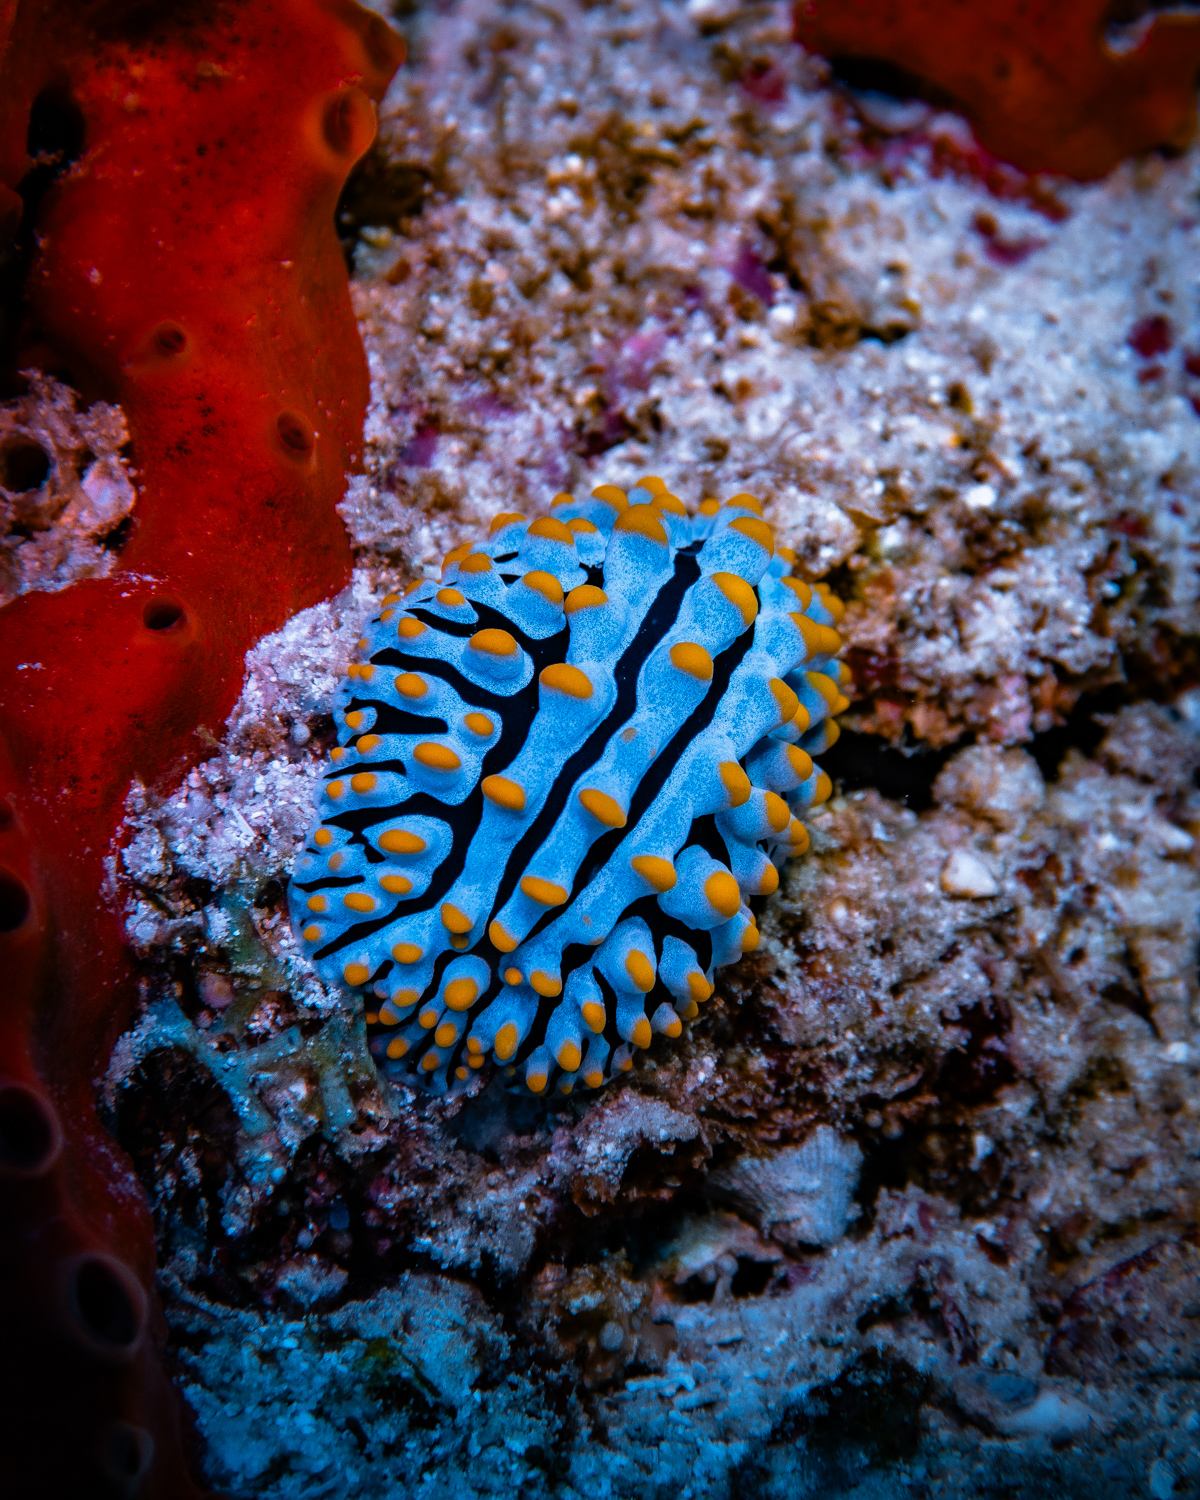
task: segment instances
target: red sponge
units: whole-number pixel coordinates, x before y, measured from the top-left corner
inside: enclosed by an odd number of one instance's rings
[[[38,205],[25,352],[88,393],[121,402],[129,421],[139,495],[119,572],[54,593],[26,593],[0,612],[0,1214],[0,1320],[6,1328],[1,1397],[13,1438],[0,1454],[0,1487],[5,1493],[96,1494],[144,1468],[139,1497],[194,1494],[185,1475],[175,1404],[159,1366],[152,1330],[153,1235],[141,1188],[94,1114],[94,1081],[132,1010],[131,974],[109,883],[114,841],[131,781],[166,784],[202,756],[238,697],[247,647],[347,581],[351,555],[335,506],[358,459],[368,380],[332,215],[344,178],[375,135],[375,107],[404,52],[386,24],[348,0],[244,0],[163,7],[82,0],[22,2],[12,25],[0,83],[0,216],[30,167],[25,140],[34,101],[82,124],[82,151]],[[72,1442],[62,1442],[63,1412],[70,1412]]]

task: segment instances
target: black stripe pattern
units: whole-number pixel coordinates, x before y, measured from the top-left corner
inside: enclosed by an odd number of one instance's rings
[[[372,1053],[385,1074],[412,1071],[437,1090],[465,1088],[491,1064],[535,1093],[601,1087],[659,1034],[675,1037],[712,993],[714,971],[758,945],[758,929],[747,899],[776,889],[781,861],[809,844],[800,814],[830,795],[829,779],[811,760],[838,735],[833,716],[846,706],[836,624],[843,607],[826,589],[787,576],[793,558],[777,548],[753,496],[704,503],[693,516],[654,478],[627,494],[605,485],[583,502],[560,496],[545,519],[498,516],[488,540],[449,554],[440,577],[387,597],[368,624],[336,707],[340,740],[323,775],[317,817],[289,891],[296,934],[324,980],[364,992]]]

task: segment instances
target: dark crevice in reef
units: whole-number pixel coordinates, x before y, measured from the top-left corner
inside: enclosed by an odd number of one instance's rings
[[[1145,700],[1169,704],[1185,691],[1200,684],[1200,640],[1174,637],[1160,659],[1128,655],[1123,660],[1125,679],[1082,694],[1063,723],[1036,735],[1026,747],[1048,782],[1056,781],[1067,753],[1074,749],[1089,758],[1095,755],[1109,729],[1108,718],[1124,708]]]
[[[425,166],[391,159],[386,144],[377,139],[350,173],[343,187],[335,212],[335,224],[348,268],[353,274],[355,254],[364,230],[386,228],[396,233],[402,232],[404,222],[421,214],[427,197],[434,187],[433,174]]]
[[[933,806],[933,785],[946,762],[973,741],[969,737],[937,750],[909,743],[899,745],[879,735],[844,729],[837,743],[818,758],[841,794],[870,788],[918,813]],[[1137,680],[1110,684],[1081,696],[1063,723],[1035,735],[1023,748],[1034,758],[1048,783],[1056,780],[1065,757],[1073,749],[1090,758],[1095,754],[1108,731],[1107,717],[1143,698],[1166,702],[1194,684],[1193,674],[1176,672],[1165,682],[1142,673]]]
[[[908,1131],[891,1138],[859,1141],[864,1150],[864,1161],[854,1199],[862,1210],[862,1216],[851,1229],[855,1237],[865,1236],[874,1222],[874,1209],[880,1192],[885,1189],[901,1191],[918,1172],[919,1159],[915,1132]]]
[[[18,494],[40,489],[50,471],[52,459],[41,444],[30,440],[15,439],[8,442],[0,452],[0,485],[11,493]]]
[[[1064,723],[1034,736],[1028,748],[1047,782],[1056,780],[1062,763],[1069,751],[1075,748],[1088,758],[1094,755],[1109,728],[1095,716],[1116,713],[1122,705],[1130,700],[1129,690],[1122,684],[1113,684],[1094,693],[1081,697]]]
[[[931,1381],[908,1363],[870,1350],[832,1381],[813,1387],[778,1418],[765,1443],[740,1463],[730,1492],[744,1498],[795,1492],[795,1449],[804,1452],[804,1494],[833,1496],[854,1492],[872,1470],[893,1465],[915,1457],[921,1441],[920,1412],[930,1393]]]
[[[493,1166],[503,1165],[505,1147],[515,1137],[540,1133],[553,1118],[544,1101],[532,1095],[492,1086],[464,1102],[457,1114],[445,1122],[445,1131],[449,1138],[462,1149],[475,1153]]]
[[[937,776],[948,759],[962,747],[954,746],[935,751],[919,748],[907,752],[881,736],[845,729],[833,747],[819,756],[820,763],[843,794],[871,787],[887,798],[904,803],[911,811],[920,812],[932,806],[932,789]]]
[[[1161,626],[1144,647],[1126,652],[1121,659],[1128,684],[1126,696],[1121,699],[1122,705],[1145,697],[1157,702],[1170,702],[1187,690],[1200,686],[1200,635],[1180,635],[1166,626]]]
[[[202,1256],[211,1248],[214,1226],[221,1224],[221,1196],[227,1184],[236,1147],[237,1121],[227,1097],[207,1072],[187,1052],[172,1048],[150,1054],[117,1096],[115,1110],[105,1121],[130,1157],[153,1209],[160,1262],[187,1245]],[[170,1126],[170,1120],[188,1123]]]
[[[852,56],[840,55],[829,60],[834,81],[853,95],[876,95],[900,102],[918,100],[943,108],[955,108],[954,102],[948,94],[926,80],[889,60],[863,55]]]
[[[985,1002],[960,1010],[954,1022],[968,1034],[965,1044],[947,1053],[939,1067],[916,1079],[904,1093],[886,1101],[864,1095],[864,1125],[854,1133],[865,1154],[855,1199],[863,1213],[850,1232],[859,1239],[873,1227],[879,1193],[885,1189],[899,1192],[912,1185],[960,1203],[965,1213],[986,1214],[1004,1186],[1005,1163],[999,1152],[976,1159],[974,1110],[996,1103],[1001,1091],[1016,1079],[1016,1070],[1006,1051],[1010,1017],[1004,1006]]]
[[[229,1225],[227,1209],[242,1179],[238,1123],[226,1095],[193,1057],[178,1048],[163,1048],[144,1058],[120,1091],[108,1123],[128,1154],[155,1210],[156,1236],[162,1264],[181,1254],[202,1266],[191,1282],[199,1293],[227,1307],[277,1306],[298,1310],[280,1273],[288,1263],[313,1257],[346,1280],[319,1302],[323,1310],[372,1295],[406,1272],[447,1274],[429,1255],[412,1249],[411,1207],[406,1200],[381,1215],[376,1198],[378,1172],[404,1146],[347,1163],[319,1132],[301,1143],[289,1165],[287,1189],[238,1227]],[[667,1202],[649,1196],[626,1204],[621,1215],[592,1218],[564,1203],[551,1238],[536,1249],[527,1269],[516,1278],[485,1255],[469,1279],[502,1324],[517,1332],[531,1281],[550,1261],[573,1267],[602,1263],[607,1255],[623,1255],[640,1265],[649,1265],[676,1234],[684,1212],[702,1209],[697,1170],[688,1190]],[[499,1144],[523,1137],[525,1147],[543,1151],[562,1111],[547,1112],[543,1103],[496,1087],[476,1101],[486,1107],[464,1122],[464,1110],[441,1127],[462,1148],[486,1156]],[[747,1266],[735,1292],[754,1295],[756,1268]],[[418,1149],[408,1171],[423,1179],[431,1169]],[[505,1161],[516,1167],[525,1152],[505,1150]]]
[[[19,372],[30,365],[43,366],[47,363],[26,299],[26,284],[36,247],[37,224],[42,203],[56,181],[84,151],[85,131],[83,114],[66,89],[52,86],[40,92],[32,104],[25,148],[33,163],[17,188],[22,207],[18,218],[5,222],[0,218],[0,399],[11,399],[25,393],[25,384]],[[67,377],[68,372],[50,371]]]

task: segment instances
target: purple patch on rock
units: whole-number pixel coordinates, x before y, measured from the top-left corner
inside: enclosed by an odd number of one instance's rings
[[[739,80],[743,90],[758,102],[768,104],[778,104],[784,99],[788,86],[786,74],[778,64],[773,62],[756,61],[749,64]]]
[[[660,354],[666,342],[666,334],[660,329],[652,329],[632,335],[623,342],[610,370],[612,386],[616,388],[644,391],[649,385],[651,367]]]
[[[1150,359],[1165,353],[1171,348],[1173,340],[1171,325],[1167,319],[1159,314],[1142,319],[1134,325],[1128,336],[1128,343],[1141,358]]]
[[[731,271],[731,275],[738,286],[767,305],[773,301],[774,289],[767,269],[755,250],[748,242],[743,241]]]
[[[1031,236],[1009,238],[1003,235],[992,214],[978,213],[973,220],[973,227],[984,239],[985,254],[993,263],[1005,266],[1013,266],[1021,263],[1046,244],[1046,240]]]
[[[1037,250],[1043,247],[1045,241],[1032,238],[1024,238],[1016,241],[1009,241],[997,239],[988,241],[985,248],[988,258],[995,263],[1007,266],[1020,264]]]
[[[416,468],[425,468],[430,466],[435,455],[439,438],[439,432],[436,424],[431,421],[425,421],[418,425],[411,439],[400,451],[398,455],[399,463]]]
[[[489,419],[516,415],[515,408],[503,402],[492,393],[486,393],[472,398],[465,403],[466,410],[475,416],[486,420]]]

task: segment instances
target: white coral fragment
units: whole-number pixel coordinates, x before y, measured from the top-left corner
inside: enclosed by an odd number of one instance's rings
[[[838,1135],[830,1126],[820,1125],[799,1146],[792,1146],[766,1156],[746,1156],[712,1174],[708,1182],[712,1193],[742,1209],[768,1234],[783,1243],[828,1247],[840,1240],[859,1211],[853,1201],[863,1159],[861,1150],[852,1139]]]
[[[951,854],[941,872],[940,881],[943,890],[950,896],[979,899],[995,896],[1000,891],[997,881],[981,858],[967,850],[959,848]]]

